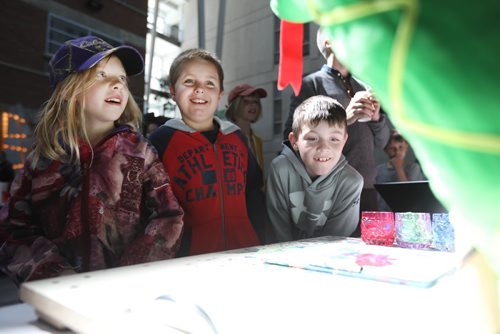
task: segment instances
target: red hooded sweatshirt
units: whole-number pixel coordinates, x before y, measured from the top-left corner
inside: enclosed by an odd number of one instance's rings
[[[246,142],[245,138],[237,126],[229,122],[214,118],[219,128],[213,143],[202,133],[194,130],[179,119],[173,119],[168,121],[151,135],[150,140],[156,148],[170,177],[173,190],[184,211],[185,229],[179,255],[192,255],[233,249],[259,245],[263,239],[264,229],[268,221],[262,189],[263,180],[262,173]]]

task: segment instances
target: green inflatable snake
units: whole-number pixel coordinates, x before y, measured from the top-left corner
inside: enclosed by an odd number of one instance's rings
[[[488,260],[493,269],[500,275],[500,103],[494,99],[500,92],[500,67],[498,63],[500,51],[500,1],[484,1],[465,3],[449,0],[271,0],[271,8],[278,17],[289,22],[302,23],[314,21],[331,37],[336,55],[355,75],[371,85],[395,126],[407,137],[430,181],[433,191],[448,209],[456,226]]]

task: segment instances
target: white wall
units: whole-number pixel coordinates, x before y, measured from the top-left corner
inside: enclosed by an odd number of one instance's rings
[[[270,9],[268,0],[226,0],[226,7],[222,57],[222,62],[225,74],[224,86],[225,92],[220,104],[219,109],[225,108],[227,101],[227,95],[234,86],[243,83],[265,88],[269,95],[262,100],[263,112],[262,118],[252,128],[263,138],[266,170],[269,163],[281,149],[282,131],[277,135],[273,135],[273,114],[279,111],[282,115],[283,126],[288,116],[289,102],[293,91],[289,85],[282,93],[282,110],[273,110],[273,95],[277,79],[278,67],[274,62],[274,15]],[[185,3],[183,7],[183,37],[182,49],[198,47],[198,24],[197,1],[191,0]],[[205,0],[205,47],[215,53],[219,0]],[[308,74],[315,71],[321,67],[324,61],[316,46],[316,37],[317,25],[311,23],[309,41],[309,55],[304,57],[303,66],[303,73]],[[386,154],[382,151],[377,149],[376,160],[380,163],[386,161]]]
[[[274,15],[270,9],[268,0],[227,0],[226,6],[222,58],[222,62],[225,74],[225,94],[218,109],[226,108],[228,92],[235,86],[242,83],[247,83],[253,86],[263,87],[268,92],[268,96],[262,100],[263,108],[263,114],[261,119],[253,125],[253,129],[262,137],[264,146],[265,165],[267,166],[281,149],[282,131],[277,135],[273,135],[273,112],[281,112],[283,123],[287,120],[290,96],[293,92],[290,86],[282,92],[282,110],[273,110],[273,94],[278,71],[278,66],[274,62]],[[185,3],[183,9],[183,41],[182,48],[198,47],[198,24],[197,1],[192,0]],[[205,0],[205,47],[215,53],[219,0]],[[304,58],[304,73],[309,73],[318,69],[324,60],[317,50],[315,42],[316,31],[317,27],[313,26],[310,32],[310,55]]]

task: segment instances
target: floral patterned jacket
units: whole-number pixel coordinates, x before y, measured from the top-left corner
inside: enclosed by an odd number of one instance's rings
[[[10,202],[0,212],[0,269],[18,282],[56,276],[67,270],[83,272],[119,266],[172,258],[178,249],[183,228],[183,212],[172,192],[168,176],[155,150],[147,140],[126,126],[121,126],[92,149],[87,145],[80,145],[81,165],[49,160],[41,160],[35,170],[30,167],[31,155],[26,161],[23,171],[18,174],[12,185]]]

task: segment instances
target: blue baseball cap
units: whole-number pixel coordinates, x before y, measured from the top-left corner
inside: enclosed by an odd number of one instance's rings
[[[72,73],[84,71],[91,68],[104,58],[112,54],[118,57],[121,61],[128,76],[132,76],[142,73],[144,66],[144,61],[142,55],[133,47],[125,45],[114,47],[100,38],[93,36],[86,36],[80,38],[69,40],[62,44],[61,46],[53,56],[49,62],[50,70],[49,76],[50,84],[53,88],[61,81]]]

